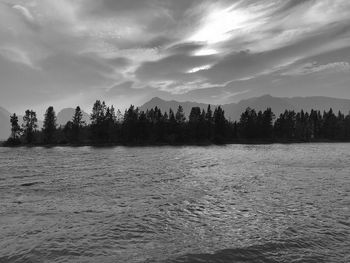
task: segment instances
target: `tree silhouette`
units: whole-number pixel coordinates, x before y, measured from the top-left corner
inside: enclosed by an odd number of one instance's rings
[[[240,135],[241,137],[250,139],[257,138],[257,130],[258,132],[257,125],[257,117],[258,117],[255,110],[250,108],[248,108],[241,114],[239,126],[240,126]]]
[[[263,112],[262,117],[261,135],[258,137],[265,138],[272,138],[273,136],[273,122],[275,118],[275,116],[271,109],[272,108],[268,108]]]
[[[107,109],[106,105],[104,101],[102,103],[100,100],[96,100],[96,101],[93,106],[92,113],[90,117],[91,121],[91,126],[92,132],[91,136],[93,141],[103,141],[106,136],[106,130],[104,129],[104,125],[106,114]]]
[[[34,133],[35,133],[38,126],[37,125],[37,120],[36,113],[32,110],[26,110],[25,114],[23,118],[23,122],[22,126],[26,143],[30,144],[33,142],[34,138]]]
[[[85,123],[83,120],[83,114],[79,106],[77,106],[75,110],[75,111],[72,121],[73,126],[78,127],[76,128],[81,128],[81,127],[86,124]]]
[[[80,143],[82,139],[81,137],[81,133],[83,128],[86,124],[83,120],[83,114],[80,107],[78,106],[77,106],[71,121],[67,122],[63,130],[63,133],[70,143]]]
[[[221,106],[218,106],[214,111],[214,126],[215,138],[214,138],[217,143],[223,143],[225,140],[227,128],[227,121],[225,117],[223,109],[222,110]]]
[[[11,129],[11,138],[14,140],[18,140],[20,138],[22,130],[19,124],[18,123],[18,116],[14,113],[11,117],[10,115]]]
[[[56,143],[113,144],[194,144],[245,142],[280,142],[321,141],[325,140],[334,141],[350,141],[350,112],[347,116],[340,112],[335,115],[332,109],[321,114],[320,111],[312,110],[310,112],[286,110],[276,120],[271,108],[258,112],[251,108],[247,108],[241,115],[239,121],[232,122],[225,119],[225,113],[221,106],[216,107],[213,112],[209,104],[206,111],[198,107],[192,107],[187,121],[181,104],[177,109],[176,113],[171,109],[164,113],[157,107],[150,109],[145,112],[140,110],[132,105],[126,110],[123,116],[119,110],[115,113],[115,108],[97,100],[93,106],[91,117],[91,124],[87,125],[83,122],[81,108],[77,107],[71,121],[66,124],[64,128],[56,129],[56,117],[53,107],[48,108],[45,115],[44,127],[40,133],[36,131],[37,125],[36,112],[27,109],[23,118],[23,131],[22,136],[16,114],[11,115],[11,136],[6,143],[11,147],[22,142],[28,144]]]
[[[43,126],[44,143],[49,144],[53,143],[54,141],[54,137],[57,126],[56,121],[56,115],[53,107],[51,106],[46,110]]]
[[[186,120],[185,113],[184,115],[183,107],[180,105],[179,104],[175,117],[176,121],[180,124],[183,124]]]

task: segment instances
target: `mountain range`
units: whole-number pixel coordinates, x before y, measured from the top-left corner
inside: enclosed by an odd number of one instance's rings
[[[317,96],[311,97],[295,97],[291,98],[275,97],[268,95],[247,99],[236,103],[224,104],[222,106],[225,112],[225,116],[232,121],[239,120],[241,114],[245,109],[249,107],[259,111],[270,107],[275,114],[277,116],[286,110],[290,110],[299,111],[303,110],[309,112],[311,109],[323,111],[332,108],[334,112],[340,111],[345,114],[348,114],[350,110],[350,99],[343,99]],[[206,110],[209,104],[193,102],[168,101],[157,97],[155,97],[138,108],[144,111],[156,107],[160,108],[162,112],[169,111],[170,107],[175,113],[179,105],[183,107],[185,115],[188,117],[192,107],[199,107]],[[0,107],[0,140],[4,140],[8,138],[10,134],[10,121],[9,121],[11,113],[5,109]],[[58,125],[65,125],[70,120],[71,120],[75,110],[72,108],[66,108],[57,113],[57,121]],[[83,119],[87,124],[90,123],[89,114],[83,112]],[[42,122],[39,120],[39,127],[42,127]],[[213,110],[218,105],[212,105]],[[23,116],[19,116],[20,123]]]
[[[225,116],[232,121],[239,120],[241,113],[245,111],[246,108],[250,107],[258,111],[260,110],[264,110],[270,107],[275,114],[277,116],[286,110],[290,110],[299,111],[303,110],[307,112],[311,112],[311,109],[323,111],[332,108],[334,112],[340,111],[345,114],[348,114],[350,110],[350,99],[342,99],[326,97],[295,97],[291,98],[273,97],[270,95],[264,95],[264,96],[252,98],[240,101],[241,102],[221,105],[225,112]],[[199,107],[206,110],[208,105],[207,104],[192,102],[188,102],[168,101],[155,97],[141,106],[139,110],[147,111],[145,110],[153,108],[156,106],[161,109],[162,112],[167,111],[171,108],[175,113],[179,105],[183,107],[185,115],[188,117],[192,107]],[[217,105],[212,105],[213,110]]]

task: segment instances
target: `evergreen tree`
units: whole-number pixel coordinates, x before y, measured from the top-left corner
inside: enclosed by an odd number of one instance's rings
[[[124,116],[123,115],[119,109],[118,109],[116,113],[116,122],[117,124],[121,124],[123,121]]]
[[[207,110],[205,117],[206,127],[206,136],[208,140],[212,140],[213,134],[214,133],[213,128],[213,113],[211,109],[211,105],[208,105]]]
[[[115,136],[116,119],[115,110],[113,106],[110,107],[107,107],[106,111],[105,118],[103,125],[103,127],[105,131],[105,136],[106,136],[104,140],[107,141],[112,142]]]
[[[179,105],[175,116],[176,120],[179,124],[183,124],[186,120],[185,113],[184,115],[183,107],[180,105]]]
[[[280,114],[280,116],[276,121],[274,126],[274,130],[278,138],[289,139],[294,139],[295,137],[296,117],[296,115],[294,111],[290,111],[286,110],[284,113]]]
[[[335,139],[337,130],[337,118],[335,114],[333,112],[332,107],[328,112],[324,112],[323,117],[323,122],[322,133],[325,139]]]
[[[188,133],[189,139],[192,141],[199,141],[200,139],[200,129],[201,113],[201,109],[198,107],[192,107],[191,111],[190,112],[188,124],[188,129],[189,127]]]
[[[102,103],[100,100],[96,100],[96,101],[93,106],[92,113],[90,117],[92,125],[98,125],[102,123],[104,121],[106,112],[106,105],[104,101]]]
[[[83,114],[79,106],[77,106],[75,110],[75,111],[72,121],[73,125],[79,128],[80,128],[86,123],[83,120]]]
[[[212,123],[213,119],[213,113],[211,109],[211,105],[208,105],[207,110],[205,117],[205,119],[208,123]]]
[[[174,111],[171,109],[169,109],[169,121],[171,124],[175,124],[176,122]]]
[[[90,117],[91,121],[91,130],[92,134],[91,134],[93,142],[101,142],[105,140],[106,138],[106,131],[104,125],[105,119],[106,117],[107,107],[104,101],[102,103],[100,100],[96,100],[96,101],[93,106],[92,113]]]
[[[49,144],[54,142],[54,136],[56,129],[57,126],[56,121],[56,115],[53,107],[51,106],[46,110],[43,126],[44,143],[48,143]]]
[[[139,131],[137,129],[138,120],[139,114],[139,110],[132,105],[131,105],[128,110],[125,111],[124,118],[122,126],[122,131],[124,140],[129,143],[135,141],[138,136]]]
[[[200,117],[201,113],[201,109],[198,107],[193,107],[191,110],[189,117],[189,123],[195,123],[199,122]]]
[[[77,106],[74,113],[72,121],[68,124],[65,126],[67,126],[66,129],[71,130],[72,134],[72,139],[74,143],[81,141],[81,139],[80,137],[82,128],[85,124],[85,122],[83,120],[83,114],[80,107],[78,106]]]
[[[30,144],[31,143],[33,142],[34,138],[34,133],[35,133],[38,126],[37,125],[37,120],[36,113],[32,110],[26,110],[25,114],[23,118],[23,122],[22,126],[25,138],[26,143]]]
[[[11,117],[10,115],[11,129],[11,138],[14,140],[19,140],[19,139],[21,135],[22,130],[19,124],[18,123],[18,116],[14,113]]]
[[[258,117],[255,110],[248,107],[246,110],[246,111],[241,114],[239,126],[240,126],[240,136],[246,138],[256,138],[258,129],[257,128],[257,117]]]
[[[258,137],[265,138],[272,138],[273,136],[273,121],[275,117],[274,113],[272,112],[271,108],[267,108],[263,113],[262,115],[262,119],[261,136]]]
[[[223,109],[222,110],[221,106],[218,106],[214,111],[214,123],[215,141],[219,143],[225,142],[224,141],[224,140],[226,136],[226,125],[227,121],[225,117]]]

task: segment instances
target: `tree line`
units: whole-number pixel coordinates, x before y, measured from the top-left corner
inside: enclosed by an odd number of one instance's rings
[[[171,109],[167,112],[163,112],[157,107],[146,111],[142,111],[132,105],[122,114],[118,109],[116,113],[114,106],[107,106],[104,101],[97,100],[93,106],[89,125],[83,121],[83,113],[78,105],[71,120],[64,126],[58,126],[54,109],[51,105],[45,113],[43,126],[39,131],[36,113],[32,110],[27,110],[23,118],[23,124],[19,125],[18,115],[14,114],[10,117],[11,127],[11,136],[4,144],[8,146],[23,145],[96,145],[100,144],[107,145],[121,144],[130,145],[168,144],[170,145],[183,144],[219,144],[241,142],[300,142],[323,141],[350,141],[350,114],[345,115],[339,111],[336,115],[332,109],[322,112],[315,110],[308,112],[303,111],[298,112],[287,110],[276,118],[270,107],[263,111],[257,111],[248,107],[241,115],[239,121],[232,122],[226,119],[224,110],[219,106],[213,109],[209,105],[206,110],[196,107],[192,108],[187,119],[181,104],[175,112]]]

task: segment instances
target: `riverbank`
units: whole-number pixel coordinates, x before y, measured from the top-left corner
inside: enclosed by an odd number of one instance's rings
[[[77,143],[65,143],[43,144],[15,144],[13,145],[9,144],[5,141],[0,141],[0,147],[14,148],[19,147],[82,147],[115,147],[119,146],[128,147],[151,147],[174,146],[215,146],[236,145],[259,145],[282,144],[321,143],[350,143],[350,140],[335,140],[321,139],[305,141],[303,140],[281,139],[272,139],[266,140],[262,139],[256,140],[239,139],[225,142],[214,142],[208,141],[200,142],[178,143],[147,142],[123,143],[118,142],[98,143],[87,142]]]

